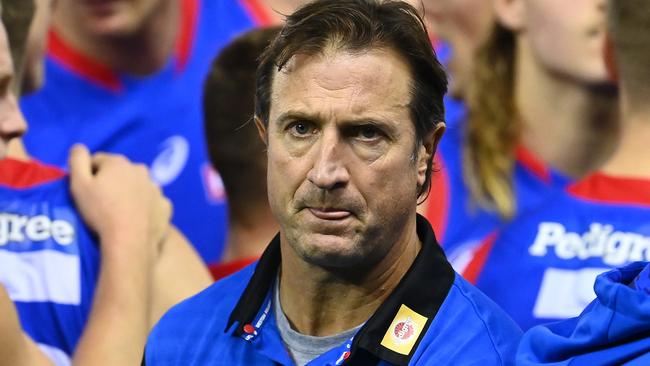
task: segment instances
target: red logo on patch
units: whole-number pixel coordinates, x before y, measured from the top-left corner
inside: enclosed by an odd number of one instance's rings
[[[393,330],[395,338],[402,341],[406,341],[414,335],[415,331],[414,326],[410,319],[408,319],[405,321],[398,322]]]

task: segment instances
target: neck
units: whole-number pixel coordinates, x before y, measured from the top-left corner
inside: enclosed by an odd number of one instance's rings
[[[118,72],[128,74],[142,76],[150,75],[164,66],[174,49],[180,22],[180,10],[179,1],[164,0],[151,16],[136,30],[124,35],[110,35],[95,33],[84,28],[84,22],[80,22],[75,11],[64,6],[56,6],[53,18],[53,27],[63,40],[77,50],[86,55],[91,55],[93,59]]]
[[[337,271],[312,265],[297,257],[294,251],[286,242],[286,238],[282,234],[282,262],[280,280],[280,297],[282,308],[293,328],[300,333],[315,336],[325,336],[338,334],[362,324],[369,319],[392,292],[415,260],[421,246],[415,230],[415,218],[401,239],[392,246],[387,255],[371,268],[363,271],[347,268]]]
[[[617,114],[615,90],[608,85],[589,85],[558,75],[554,75],[532,59],[532,53],[519,47],[515,93],[516,102],[522,121],[521,140],[524,146],[549,165],[567,175],[576,178],[581,177],[601,166],[611,154],[617,142]]]
[[[30,159],[30,158],[25,148],[21,138],[14,138],[9,142],[7,150],[7,157],[18,160],[26,161]]]
[[[231,207],[229,212],[230,218],[230,222],[228,230],[228,238],[222,261],[229,262],[241,259],[259,257],[267,246],[270,241],[279,230],[278,225],[267,204],[262,206],[254,208],[248,207],[245,214],[239,212]]]
[[[621,136],[620,141],[615,152],[601,170],[608,174],[629,177],[646,179],[650,178],[650,167],[647,163],[650,159],[650,146],[648,142],[650,141],[650,111],[632,111],[623,104],[621,131]]]

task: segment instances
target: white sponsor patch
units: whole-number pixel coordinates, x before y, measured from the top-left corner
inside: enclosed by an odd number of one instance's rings
[[[533,315],[538,318],[557,319],[563,319],[578,316],[582,311],[596,296],[593,290],[595,278],[600,274],[610,269],[608,268],[586,268],[578,270],[567,270],[554,268],[550,268],[545,271],[536,302],[533,311]]]
[[[54,347],[40,343],[37,343],[37,345],[42,352],[51,360],[53,361],[56,366],[69,366],[72,364],[69,356],[63,351],[55,347]]]
[[[53,250],[44,250],[25,252],[13,252],[0,249],[0,281],[5,287],[12,301],[33,302],[52,302],[61,304],[76,305],[81,303],[80,267],[79,256],[66,254]]]
[[[611,224],[591,223],[588,231],[581,233],[567,231],[563,224],[554,222],[543,222],[539,224],[537,235],[534,242],[529,248],[529,253],[533,256],[545,256],[550,250],[560,259],[576,259],[601,258],[604,264],[614,267],[623,265],[630,262],[650,260],[650,238],[635,232],[617,231]]]

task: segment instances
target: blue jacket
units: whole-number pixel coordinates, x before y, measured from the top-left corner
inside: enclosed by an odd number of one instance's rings
[[[520,337],[520,330],[495,304],[455,273],[445,258],[427,221],[420,217],[418,221],[418,234],[424,245],[411,268],[394,291],[352,339],[316,358],[308,365],[482,365],[509,365],[514,363],[514,353]],[[145,353],[145,364],[152,365],[294,365],[281,340],[272,309],[272,290],[280,262],[280,240],[278,235],[271,243],[259,262],[213,285],[201,293],[172,308],[155,327],[149,337]],[[409,343],[413,346],[405,350],[402,346]]]
[[[579,317],[532,328],[524,336],[517,355],[517,365],[570,365],[574,366],[587,365],[650,365],[650,265],[646,262],[636,262],[625,267],[612,270],[597,277],[594,287],[597,297],[583,312]]]

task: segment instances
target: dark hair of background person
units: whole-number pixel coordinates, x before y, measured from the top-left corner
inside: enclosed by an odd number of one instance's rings
[[[285,27],[262,56],[257,73],[257,83],[255,107],[256,116],[266,125],[269,121],[271,89],[274,72],[281,69],[295,54],[315,55],[324,53],[329,50],[356,52],[361,52],[375,48],[384,48],[393,50],[404,59],[409,66],[412,76],[410,112],[416,133],[415,152],[426,136],[433,132],[438,122],[444,121],[443,97],[447,90],[447,77],[433,50],[425,25],[417,10],[403,1],[359,0],[345,0],[334,3],[327,0],[318,0],[303,6],[287,18]],[[418,192],[421,198],[429,193],[432,158],[428,163],[425,183]]]
[[[608,34],[613,44],[617,76],[626,92],[627,101],[634,110],[650,110],[648,103],[650,96],[650,7],[647,0],[610,0],[608,4],[607,21]]]
[[[266,183],[266,163],[265,146],[259,135],[253,120],[255,85],[255,74],[258,64],[258,58],[280,31],[280,27],[256,29],[241,35],[224,48],[213,62],[210,72],[204,85],[204,127],[210,159],[213,165],[221,175],[228,197],[231,218],[239,218],[262,203],[266,205],[268,201]]]
[[[1,10],[1,19],[6,29],[14,68],[14,80],[13,87],[16,92],[16,95],[20,95],[19,90],[21,84],[18,80],[22,80],[22,75],[24,67],[24,61],[30,27],[32,21],[34,17],[36,8],[34,0],[0,0]]]

